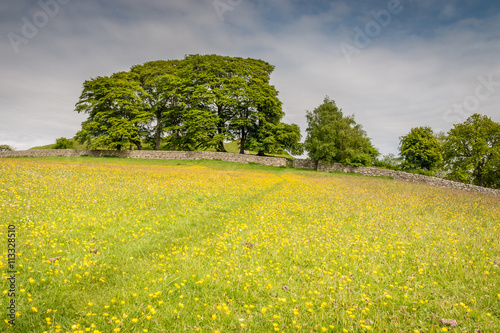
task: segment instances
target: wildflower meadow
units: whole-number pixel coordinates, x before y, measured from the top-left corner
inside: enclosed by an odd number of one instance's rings
[[[5,158],[0,160],[0,233],[4,258],[0,263],[3,272],[1,332],[93,332],[367,332],[500,332],[500,196],[445,189],[381,178],[211,161],[171,161],[81,157],[80,158]],[[9,260],[8,238],[15,243],[15,256]],[[14,309],[14,320],[9,315],[9,306]]]

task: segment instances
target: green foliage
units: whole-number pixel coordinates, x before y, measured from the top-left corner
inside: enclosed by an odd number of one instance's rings
[[[214,149],[218,151],[225,151],[224,142],[238,139],[240,143],[240,154],[249,146],[249,140],[257,145],[260,153],[273,153],[288,150],[301,151],[296,129],[280,123],[283,114],[277,90],[268,82],[274,67],[266,62],[254,59],[213,55],[190,55],[181,60],[153,61],[133,66],[129,73],[118,73],[109,78],[101,77],[85,82],[84,89],[76,110],[89,113],[89,119],[83,123],[82,130],[77,134],[78,140],[88,142],[89,147],[103,146],[118,149],[131,143],[135,144],[141,149],[141,140],[145,140],[148,144],[158,150],[162,147],[173,150]],[[269,141],[258,145],[257,138],[264,138]]]
[[[321,161],[333,163],[339,163],[357,166],[362,165],[372,165],[374,158],[380,154],[372,145],[361,125],[357,124],[354,120],[354,116],[344,116],[341,109],[339,110],[335,103],[326,96],[323,103],[311,112],[307,110],[307,123],[308,121],[307,135],[304,147],[310,158],[316,161]]]
[[[402,160],[401,169],[408,170],[428,170],[430,171],[435,169],[442,159],[441,148],[437,138],[430,127],[427,126],[421,127],[412,128],[408,134],[400,138],[400,155]]]
[[[187,109],[207,110],[213,114],[212,118],[216,123],[215,132],[205,131],[204,135],[208,140],[202,145],[214,147],[219,151],[225,151],[223,142],[229,140],[240,139],[240,154],[247,148],[247,140],[255,137],[260,128],[270,125],[277,125],[284,114],[281,109],[281,103],[277,97],[277,91],[269,82],[274,67],[261,60],[213,55],[189,55],[182,62],[181,70],[183,99]],[[188,121],[184,126],[193,127]],[[191,135],[187,131],[185,135]]]
[[[276,127],[276,138],[279,144],[284,150],[293,155],[301,155],[304,151],[304,147],[302,143],[300,143],[301,138],[301,134],[300,127],[295,124],[291,124],[279,123]]]
[[[286,124],[281,122],[277,124],[267,123],[258,127],[256,131],[250,136],[248,143],[248,148],[259,152],[259,155],[272,154],[283,154],[285,151],[293,155],[299,155],[303,153],[303,144],[300,143],[301,138],[301,134],[299,126],[295,124]]]
[[[72,141],[69,139],[62,137],[57,139],[55,144],[54,149],[69,149],[73,148],[73,141]]]
[[[213,147],[217,147],[223,136],[222,134],[217,134],[217,130],[218,118],[208,110],[200,109],[187,109],[182,115],[182,122],[175,126],[170,127],[172,134],[165,139],[166,146],[173,150],[180,150],[189,151],[201,149],[202,150]]]
[[[449,131],[447,136],[444,141],[443,153],[446,166],[450,171],[449,175],[452,179],[467,183],[494,188],[500,188],[500,124],[492,121],[489,117],[477,114],[473,114],[463,123],[457,124]]]
[[[374,163],[374,166],[393,170],[399,170],[400,168],[401,160],[394,155],[395,154],[389,153],[391,154],[384,155],[382,158],[378,159],[380,158],[375,159]]]
[[[13,148],[9,145],[0,145],[0,152],[9,151],[13,151]]]
[[[76,111],[89,114],[88,119],[82,123],[82,128],[75,137],[81,142],[87,142],[89,148],[105,147],[119,150],[123,147],[134,144],[140,150],[142,146],[141,138],[145,137],[147,132],[146,124],[152,118],[146,100],[149,96],[142,88],[137,81],[137,74],[121,72],[108,77],[98,77],[85,82],[83,91],[76,106]]]
[[[146,135],[148,141],[152,142],[156,150],[160,149],[162,137],[166,131],[171,130],[170,125],[172,124],[177,125],[177,121],[181,109],[179,105],[181,97],[180,90],[180,79],[178,76],[179,60],[169,60],[167,61],[161,60],[148,62],[142,65],[136,65],[131,68],[131,73],[137,74],[141,86],[144,90],[148,94],[145,99],[152,114],[152,118],[149,124],[151,127]]]

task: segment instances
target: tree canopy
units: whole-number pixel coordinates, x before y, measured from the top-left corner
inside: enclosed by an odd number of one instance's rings
[[[177,74],[180,63],[180,60],[160,60],[144,63],[146,64],[132,66],[130,71],[136,74],[136,77],[141,87],[147,94],[145,100],[151,113],[152,118],[149,123],[152,128],[146,133],[146,138],[154,143],[156,150],[160,150],[161,140],[166,129],[171,129],[170,125],[175,118],[175,114],[179,113],[180,94],[179,85],[179,78]]]
[[[121,72],[108,77],[99,77],[85,82],[83,91],[76,106],[76,111],[89,114],[88,119],[82,123],[82,129],[77,133],[76,138],[83,142],[87,141],[90,148],[107,147],[119,150],[128,145],[135,144],[138,149],[142,148],[141,138],[146,136],[145,124],[151,119],[151,112],[146,101],[148,95],[142,88],[137,80],[137,74]]]
[[[372,145],[361,125],[356,123],[353,115],[349,116],[344,116],[341,109],[337,107],[334,101],[329,99],[329,97],[325,97],[323,104],[311,111],[307,111],[307,135],[304,146],[310,158],[316,161],[321,161],[333,163],[340,163],[354,165],[371,165],[374,159],[379,153]]]
[[[426,126],[420,127],[412,128],[407,135],[400,137],[400,156],[403,160],[401,164],[401,169],[413,169],[432,170],[436,168],[438,164],[442,159],[441,148],[437,138],[430,127]]]
[[[227,57],[216,55],[190,55],[181,60],[154,61],[132,67],[130,71],[115,74],[110,77],[98,77],[85,82],[83,91],[75,111],[89,113],[88,120],[82,124],[82,130],[76,135],[82,141],[87,141],[90,147],[102,146],[119,149],[128,144],[134,144],[141,150],[141,140],[153,141],[155,149],[160,149],[163,141],[168,149],[181,150],[192,150],[202,148],[214,148],[218,151],[225,151],[224,142],[236,139],[240,139],[240,153],[250,146],[257,147],[261,154],[277,152],[287,150],[294,152],[300,151],[300,132],[297,125],[288,125],[280,122],[284,115],[277,91],[270,83],[270,76],[275,67],[264,61],[249,58]]]
[[[444,141],[443,153],[445,162],[450,171],[450,176],[454,179],[462,182],[475,184],[481,186],[496,188],[500,188],[500,124],[493,121],[487,116],[476,114],[472,114],[465,122],[457,124],[449,131]]]

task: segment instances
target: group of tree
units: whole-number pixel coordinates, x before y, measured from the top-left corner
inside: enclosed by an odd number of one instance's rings
[[[465,122],[457,124],[450,130],[444,139],[443,146],[443,150],[444,166],[452,179],[466,183],[495,188],[500,188],[500,123],[496,123],[486,116],[477,114],[473,114]]]
[[[379,152],[374,147],[360,125],[356,123],[353,116],[344,116],[341,109],[336,106],[335,102],[326,97],[321,105],[312,111],[306,114],[308,126],[304,147],[311,159],[317,162],[339,163],[357,166],[362,165],[367,166],[372,165],[391,168],[397,170],[415,172],[443,177],[452,180],[494,188],[500,188],[500,124],[493,121],[486,116],[475,114],[471,116],[463,123],[455,124],[449,132],[435,134],[431,128],[426,126],[412,128],[408,134],[400,137],[399,152],[399,158],[392,154],[378,158]]]
[[[488,117],[480,114],[474,114],[462,123],[456,124],[446,133],[434,133],[429,126],[412,128],[408,134],[400,138],[400,162],[397,168],[408,171],[422,171],[429,174],[436,174],[449,179],[466,183],[495,188],[500,188],[500,124],[493,121]]]
[[[76,107],[76,112],[89,114],[87,120],[82,123],[82,129],[74,137],[91,148],[105,147],[118,150],[132,145],[142,150],[143,143],[148,142],[157,150],[164,148],[174,150],[214,149],[225,152],[224,142],[240,139],[240,154],[246,149],[256,150],[261,155],[268,153],[279,153],[285,150],[293,154],[302,154],[300,127],[280,122],[284,115],[277,91],[270,83],[270,76],[275,67],[262,60],[214,55],[190,55],[181,60],[161,60],[133,66],[128,72],[121,72],[108,76],[100,76],[84,82],[82,93]]]

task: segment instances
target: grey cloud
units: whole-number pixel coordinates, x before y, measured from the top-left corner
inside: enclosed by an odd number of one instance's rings
[[[400,29],[399,22],[390,25],[348,64],[339,48],[339,44],[352,38],[352,29],[359,21],[348,19],[354,17],[365,17],[366,12],[354,2],[330,2],[323,12],[307,12],[297,15],[297,4],[292,1],[273,2],[272,6],[264,1],[245,1],[226,14],[222,23],[210,1],[176,1],[150,0],[139,2],[128,0],[119,2],[71,1],[17,54],[13,52],[6,37],[0,40],[0,57],[3,63],[0,69],[0,143],[12,144],[19,149],[53,142],[60,136],[71,137],[76,133],[85,117],[73,111],[84,81],[92,77],[129,69],[132,65],[158,59],[177,59],[192,53],[211,53],[264,59],[277,67],[271,80],[280,93],[286,115],[285,121],[299,123],[305,135],[305,111],[315,109],[327,94],[348,114],[354,114],[382,153],[397,153],[398,137],[408,132],[411,127],[426,125],[446,131],[453,125],[442,117],[454,103],[460,103],[476,89],[478,76],[493,74],[500,82],[500,68],[498,62],[500,17],[485,19],[465,18],[452,25],[436,28],[431,36],[424,36],[407,29]],[[30,14],[34,10],[18,4],[7,9],[15,18],[0,22],[1,34],[19,30],[21,16]],[[499,121],[500,90],[482,102],[477,111]],[[270,22],[269,10],[279,14],[274,23]],[[431,0],[421,6],[432,6]]]

